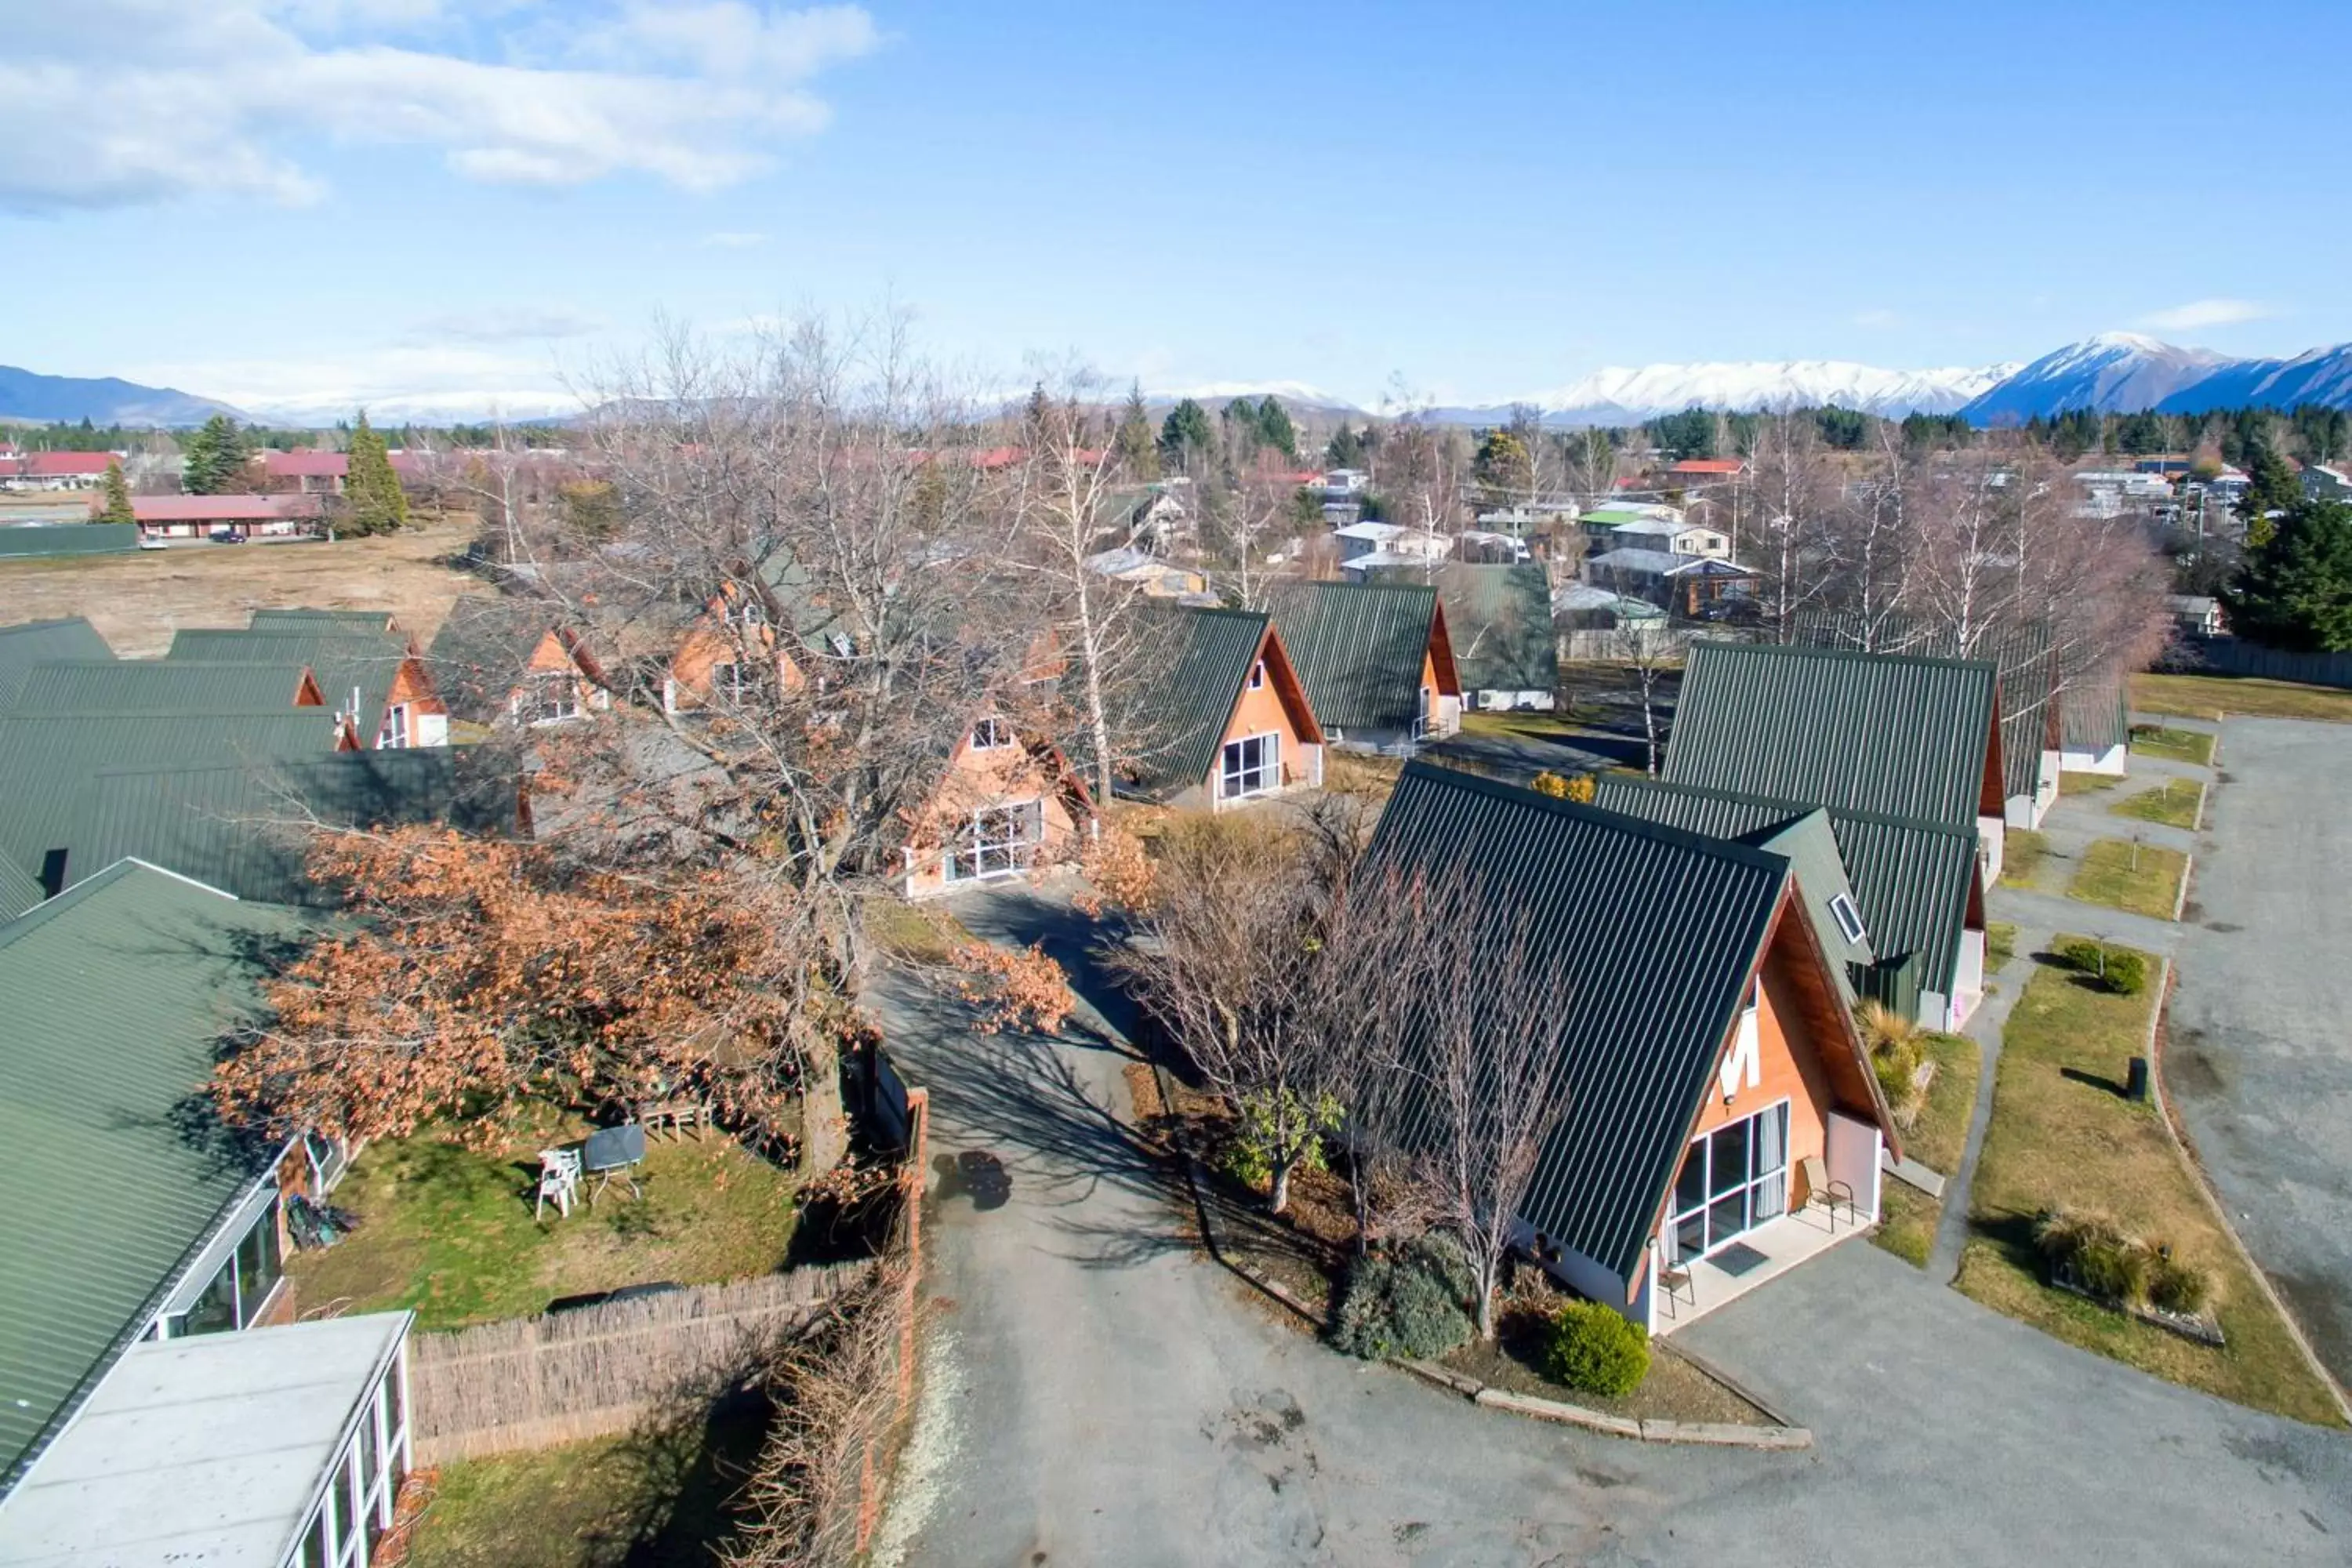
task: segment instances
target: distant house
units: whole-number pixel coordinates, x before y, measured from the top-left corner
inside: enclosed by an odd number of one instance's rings
[[[1333,531],[1332,537],[1339,543],[1341,570],[1354,572],[1374,571],[1384,565],[1418,562],[1442,562],[1453,553],[1454,543],[1451,536],[1380,521],[1359,521]]]
[[[759,689],[793,691],[804,686],[807,673],[778,637],[777,609],[763,586],[731,581],[723,584],[686,628],[663,673],[662,700],[666,710],[675,712],[737,702]]]
[[[1852,901],[1849,910],[1828,910],[1836,937],[1847,942],[1843,976],[1855,997],[1874,998],[1929,1029],[1956,1030],[1971,1016],[1984,995],[1986,952],[1985,887],[1974,829],[1873,812],[1822,808],[1765,795],[1701,788],[1614,773],[1597,775],[1594,805],[1654,822],[1766,847],[1806,821],[1819,816],[1829,830],[1837,885],[1832,887],[1830,863],[1816,858],[1811,879],[1824,908],[1842,888]],[[1826,948],[1835,952],[1837,941],[1824,932]]]
[[[910,899],[923,899],[980,882],[1002,879],[1073,859],[1081,848],[1083,826],[1093,815],[1094,804],[1085,783],[1061,751],[1047,739],[1024,733],[1010,717],[992,710],[981,714],[953,745],[932,798],[915,826],[903,858],[904,890]]]
[[[1434,587],[1398,584],[1349,584],[1286,582],[1268,592],[1267,605],[1329,745],[1396,753],[1410,751],[1426,737],[1450,735],[1459,729],[1463,693],[1444,612]]]
[[[1998,879],[2002,856],[2006,798],[1997,668],[1991,663],[1699,639],[1690,645],[1663,775],[1668,782],[1851,812],[1867,812],[1976,830],[1987,885]]]
[[[1206,579],[1202,574],[1169,563],[1137,547],[1122,546],[1087,557],[1087,569],[1108,580],[1139,588],[1149,597],[1174,600],[1206,593]]]
[[[262,451],[257,459],[262,469],[265,488],[273,492],[287,491],[307,494],[343,494],[347,481],[349,459],[345,453],[310,448],[285,450],[271,448]]]
[[[331,709],[351,717],[364,744],[394,749],[446,745],[449,710],[426,664],[404,633],[328,621],[291,622],[265,620],[246,629],[184,628],[176,633],[166,658],[174,663],[271,664],[309,669]]]
[[[202,540],[222,532],[239,538],[290,538],[316,533],[323,525],[320,501],[311,495],[222,495],[133,496],[131,508],[142,541]]]
[[[1121,544],[1135,546],[1153,554],[1162,554],[1192,535],[1193,524],[1179,487],[1162,483],[1117,489],[1105,496],[1096,522],[1100,535],[1115,536]]]
[[[1675,462],[1664,470],[1669,482],[1686,487],[1698,484],[1727,482],[1737,479],[1746,471],[1746,464],[1740,459],[1735,458],[1688,458]]]
[[[2352,468],[2321,464],[2308,464],[2301,470],[2300,482],[2305,495],[2313,500],[2341,501],[2352,501]]]
[[[1731,558],[1731,541],[1727,533],[1675,518],[1643,516],[1612,525],[1608,532],[1611,548],[1657,551],[1680,556],[1726,561]]]
[[[9,1019],[9,1049],[0,1053],[0,1102],[7,1105],[12,1134],[0,1142],[0,1253],[10,1260],[0,1320],[0,1468],[17,1490],[0,1510],[0,1557],[15,1561],[26,1498],[58,1479],[47,1455],[133,1345],[251,1329],[284,1318],[282,1200],[295,1193],[319,1199],[344,1164],[344,1151],[308,1138],[249,1146],[187,1117],[187,1100],[212,1070],[225,1029],[258,1011],[263,954],[297,936],[301,917],[284,910],[238,900],[181,877],[126,860],[0,928],[0,1009]],[[181,1500],[142,1489],[139,1510],[176,1506]],[[53,1561],[171,1561],[164,1556],[67,1556]],[[74,1513],[70,1493],[30,1510]],[[81,1528],[100,1526],[82,1509]]]
[[[1221,810],[1322,783],[1324,735],[1290,656],[1271,616],[1248,611],[1173,606],[1143,611],[1113,679],[1118,712],[1112,725],[1118,793],[1174,806]]]
[[[2175,595],[2168,596],[2167,605],[2177,628],[2187,636],[2210,637],[2226,635],[2226,621],[2222,607],[2218,598],[2209,595]]]
[[[102,485],[109,467],[122,460],[121,455],[108,452],[39,451],[26,453],[0,453],[0,490],[47,491],[96,489]]]
[[[1559,668],[1558,647],[1551,619],[1549,579],[1542,564],[1487,565],[1447,562],[1431,568],[1394,567],[1376,574],[1380,582],[1433,584],[1444,610],[1466,703],[1478,710],[1549,710],[1555,705]]]
[[[1379,872],[1473,877],[1494,909],[1497,947],[1519,931],[1529,947],[1517,960],[1559,974],[1573,997],[1554,1072],[1567,1103],[1543,1146],[1517,1218],[1525,1248],[1568,1285],[1655,1332],[1669,1332],[1868,1226],[1878,1214],[1882,1156],[1899,1143],[1839,979],[1847,944],[1826,950],[1808,904],[1835,893],[1805,886],[1800,863],[1824,864],[1816,829],[1800,831],[1776,850],[1692,833],[1413,762],[1388,802],[1365,858]]]
[[[575,630],[562,624],[551,605],[530,599],[465,597],[457,600],[425,658],[455,721],[485,729],[508,724],[532,727],[572,722],[612,705],[604,670]]]
[[[1723,601],[1751,596],[1759,574],[1727,560],[1649,549],[1618,548],[1590,558],[1583,564],[1587,580],[1623,594],[1642,597],[1685,618],[1698,619]]]

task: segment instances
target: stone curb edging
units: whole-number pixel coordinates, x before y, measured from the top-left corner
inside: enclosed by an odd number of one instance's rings
[[[1810,1429],[1785,1425],[1743,1426],[1735,1424],[1642,1420],[1608,1415],[1563,1402],[1515,1394],[1487,1385],[1467,1375],[1425,1361],[1396,1357],[1386,1363],[1487,1408],[1639,1441],[1787,1451],[1811,1448],[1814,1440]],[[1327,1317],[1278,1281],[1227,1253],[1218,1245],[1196,1158],[1186,1157],[1186,1176],[1209,1251],[1217,1261],[1320,1331],[1328,1325]],[[1768,1415],[1775,1414],[1736,1384],[1685,1354],[1682,1358]]]
[[[2174,907],[2170,919],[2173,923],[2179,923],[2187,902],[2193,878],[2196,858],[2193,851],[2184,851],[2183,863]]]

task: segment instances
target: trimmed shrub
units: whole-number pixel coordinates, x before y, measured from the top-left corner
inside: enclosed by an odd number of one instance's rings
[[[2104,978],[2106,988],[2117,995],[2129,996],[2139,994],[2147,984],[2147,963],[2145,958],[2136,952],[2117,951],[2106,953]]]
[[[1636,1390],[1646,1376],[1651,1355],[1646,1331],[1601,1303],[1580,1301],[1564,1305],[1553,1317],[1550,1341],[1546,1348],[1545,1371],[1552,1379],[1572,1389],[1606,1397],[1620,1397]]]
[[[2098,942],[2084,940],[2067,942],[2057,949],[2057,957],[2067,966],[2082,973],[2096,976],[2102,973],[2106,956],[2105,949]]]
[[[1377,1251],[1359,1257],[1351,1265],[1328,1337],[1337,1349],[1369,1360],[1396,1356],[1433,1361],[1468,1342],[1475,1329],[1465,1304],[1475,1289],[1465,1257],[1451,1239],[1433,1233],[1391,1251]]]
[[[2158,1253],[2150,1265],[2147,1289],[2148,1304],[2167,1311],[2188,1317],[2202,1316],[2216,1295],[2213,1279],[2207,1271]]]

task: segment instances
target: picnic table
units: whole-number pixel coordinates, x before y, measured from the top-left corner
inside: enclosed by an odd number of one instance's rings
[[[632,1174],[634,1168],[645,1160],[647,1137],[643,1124],[633,1122],[590,1132],[583,1147],[583,1166],[585,1173],[598,1179],[589,1196],[592,1208],[596,1194],[616,1178],[624,1182],[640,1201],[644,1194]]]

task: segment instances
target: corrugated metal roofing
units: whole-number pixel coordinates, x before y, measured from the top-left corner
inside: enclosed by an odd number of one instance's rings
[[[2037,793],[2042,752],[2055,746],[2051,702],[2058,689],[2058,663],[2046,625],[2004,620],[1984,628],[1972,648],[1963,651],[1958,633],[1911,616],[1886,616],[1868,621],[1854,612],[1818,611],[1800,613],[1791,625],[1791,642],[1811,646],[1948,658],[1967,658],[1988,660],[1997,666],[2002,735],[2005,792],[2011,798],[2029,797]]]
[[[1432,567],[1384,567],[1377,574],[1380,582],[1433,584],[1442,603],[1465,693],[1485,690],[1553,690],[1558,683],[1558,643],[1551,616],[1549,579],[1539,563],[1496,565],[1449,563]]]
[[[1868,929],[1873,961],[1885,965],[1910,963],[1924,986],[1951,995],[1979,864],[1976,829],[1871,813],[1832,809],[1828,815],[1841,865]],[[1596,805],[1693,831],[1737,838],[1778,830],[1811,808],[1805,803],[1743,793],[1719,791],[1615,774],[1596,777]]]
[[[2070,682],[2061,693],[2062,733],[2064,750],[2103,753],[2129,742],[2128,678],[2118,670],[2101,676],[2086,675]]]
[[[1122,657],[1129,667],[1115,674],[1114,682],[1131,693],[1129,717],[1118,725],[1118,744],[1129,765],[1135,790],[1147,796],[1184,790],[1204,779],[1217,760],[1224,732],[1271,621],[1265,614],[1237,610],[1148,607],[1133,611],[1139,633]]]
[[[114,652],[86,619],[75,617],[0,627],[0,709],[5,709],[19,689],[24,671],[37,664],[58,660],[111,660]]]
[[[1268,607],[1319,721],[1326,726],[1370,731],[1409,729],[1421,711],[1421,674],[1430,645],[1438,603],[1435,588],[1423,585],[1326,583],[1278,584],[1268,595]]]
[[[0,557],[37,557],[121,552],[137,549],[140,531],[135,523],[65,523],[0,527]]]
[[[1819,648],[1696,640],[1690,647],[1663,774],[1670,782],[1769,796],[1815,805],[1972,826],[1979,813],[1989,749],[1997,756],[1995,668],[1990,662],[1946,660]]]
[[[94,775],[106,768],[235,763],[325,754],[334,749],[338,734],[329,710],[284,707],[252,712],[124,716],[119,713],[0,714],[0,851],[28,873],[39,875],[48,851],[69,847]]]
[[[224,1033],[257,1005],[257,953],[292,939],[298,928],[292,912],[244,903],[158,870],[124,864],[0,928],[0,1012],[9,1023],[0,1060],[0,1469],[14,1470],[104,1370],[124,1337],[142,1328],[163,1289],[254,1180],[255,1163],[192,1113]]]
[[[305,877],[306,822],[344,828],[442,822],[468,833],[509,837],[519,832],[520,780],[500,773],[466,747],[352,751],[320,758],[208,767],[106,770],[95,775],[88,805],[78,812],[65,874],[68,887],[128,856],[178,872],[246,900],[288,904],[326,904],[335,900]]]
[[[1628,1279],[1637,1268],[1689,1131],[1791,878],[1789,860],[1779,855],[1415,762],[1408,765],[1385,807],[1367,858],[1373,867],[1474,877],[1496,909],[1528,918],[1526,962],[1559,968],[1571,992],[1559,1080],[1568,1108],[1544,1150],[1521,1216],[1531,1226]]]
[[[42,902],[47,894],[37,878],[5,855],[0,855],[0,921],[11,920]]]
[[[381,722],[386,701],[404,658],[409,657],[407,640],[397,633],[282,632],[205,628],[178,630],[166,658],[173,662],[278,663],[311,669],[331,710],[348,710],[354,689],[360,693],[359,721],[362,742],[372,741]]]
[[[479,724],[494,723],[508,717],[508,699],[525,678],[533,651],[557,625],[556,606],[539,601],[517,598],[459,598],[437,633],[425,658],[437,693],[455,718]]]
[[[325,609],[302,607],[257,608],[250,616],[248,627],[251,631],[321,635],[383,635],[393,631],[396,623],[393,611],[383,609]]]
[[[258,710],[274,705],[293,706],[302,687],[303,668],[278,663],[242,664],[151,660],[58,661],[35,666],[25,672],[22,687],[7,710],[25,713],[121,711],[124,713]]]

